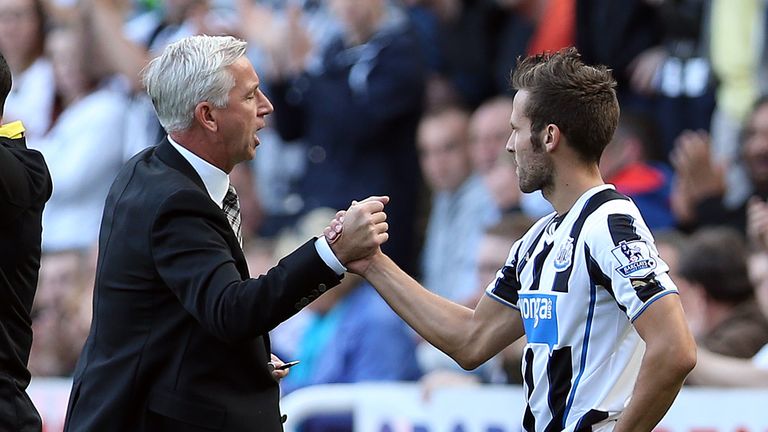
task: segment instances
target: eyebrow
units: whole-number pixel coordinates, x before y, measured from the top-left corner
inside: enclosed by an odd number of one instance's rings
[[[245,95],[248,95],[255,94],[259,88],[260,84],[261,83],[256,83],[256,84],[249,88]]]

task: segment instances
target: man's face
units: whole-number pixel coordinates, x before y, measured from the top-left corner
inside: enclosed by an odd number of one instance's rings
[[[545,190],[553,185],[554,170],[551,158],[545,150],[540,136],[532,137],[531,120],[524,115],[529,95],[527,91],[519,90],[514,98],[512,115],[510,121],[512,132],[506,146],[506,150],[514,154],[521,192],[529,193],[538,190]]]
[[[381,0],[331,0],[329,4],[331,10],[335,15],[343,24],[347,30],[355,35],[366,35],[372,33],[377,25],[384,7],[384,2]]]
[[[493,105],[479,108],[473,115],[470,122],[470,132],[471,154],[474,169],[481,173],[487,173],[494,167],[510,133],[509,120],[512,108],[507,104],[498,103]]]
[[[57,87],[60,93],[64,96],[65,100],[72,100],[77,97],[82,96],[89,90],[88,85],[88,78],[86,75],[84,57],[81,44],[77,34],[72,30],[55,30],[50,35],[47,42],[47,53],[53,66],[55,81]]]
[[[450,111],[423,121],[419,128],[418,145],[420,163],[426,182],[432,191],[449,192],[456,191],[470,174],[471,170],[468,156],[467,145],[468,136],[467,131],[467,117],[458,112]]]
[[[218,132],[221,138],[220,143],[224,148],[230,169],[240,162],[253,159],[256,147],[259,143],[259,139],[256,133],[266,125],[265,116],[273,112],[273,106],[259,87],[259,78],[247,57],[242,57],[229,67],[229,70],[235,80],[235,84],[229,93],[228,105],[224,108],[213,108],[221,112],[219,128]]]
[[[743,146],[743,158],[752,181],[758,190],[764,191],[768,189],[768,104],[762,104],[753,114],[749,121],[746,131]]]
[[[34,4],[32,0],[0,0],[0,50],[9,61],[26,61],[41,44],[40,37],[40,23],[34,9]]]
[[[482,238],[478,247],[477,257],[478,277],[479,289],[483,289],[495,279],[497,273],[506,263],[509,252],[514,240],[507,238],[489,234],[485,234]]]

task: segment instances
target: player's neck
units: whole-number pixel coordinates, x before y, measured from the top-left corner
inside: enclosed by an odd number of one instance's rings
[[[585,192],[594,187],[604,184],[596,164],[593,166],[586,167],[582,166],[576,167],[572,165],[563,169],[556,169],[554,179],[554,184],[550,191],[545,195],[556,211],[560,215],[568,212],[575,203]]]

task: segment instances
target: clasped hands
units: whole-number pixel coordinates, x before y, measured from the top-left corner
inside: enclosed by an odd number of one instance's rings
[[[365,261],[380,251],[380,247],[388,238],[388,228],[387,217],[383,207],[390,201],[388,196],[372,196],[360,201],[353,201],[348,209],[339,211],[324,231],[324,235],[336,257],[351,271],[359,274],[366,268]]]

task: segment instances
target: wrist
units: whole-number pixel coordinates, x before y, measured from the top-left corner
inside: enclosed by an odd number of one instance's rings
[[[366,278],[377,273],[383,273],[388,261],[390,261],[386,255],[379,249],[371,255],[368,259],[368,264],[360,275]]]

